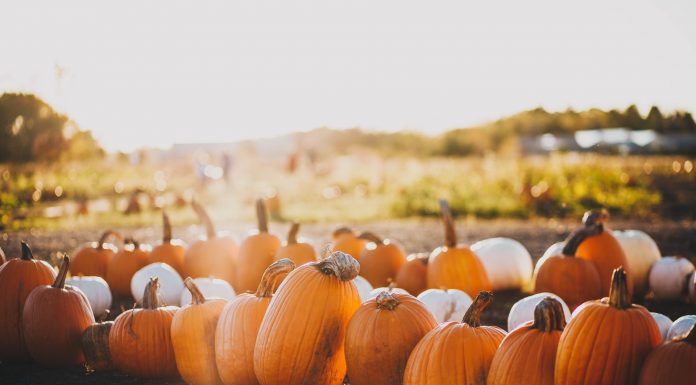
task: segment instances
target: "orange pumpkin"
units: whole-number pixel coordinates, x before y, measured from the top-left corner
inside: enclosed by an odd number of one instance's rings
[[[289,231],[287,239],[287,243],[278,249],[274,259],[277,261],[286,258],[290,259],[298,266],[309,262],[313,262],[317,260],[317,256],[313,246],[311,244],[303,242],[298,242],[297,235],[300,227],[300,223],[293,223]]]
[[[184,283],[187,289],[191,292],[192,298],[191,304],[184,306],[177,311],[173,319],[171,327],[171,339],[174,349],[177,368],[185,382],[192,385],[199,385],[220,384],[221,381],[217,371],[215,357],[215,336],[216,326],[220,315],[227,301],[223,299],[210,299],[206,300],[192,279],[188,277]]]
[[[333,243],[331,249],[333,251],[340,251],[350,255],[359,261],[360,255],[367,244],[367,240],[359,238],[357,234],[347,227],[341,227],[333,232],[332,237]]]
[[[178,239],[172,239],[172,231],[169,217],[163,209],[162,213],[163,225],[163,239],[161,244],[154,247],[148,256],[148,264],[160,262],[168,264],[177,271],[180,275],[184,274],[183,267],[186,250],[184,242]]]
[[[345,344],[347,371],[351,385],[390,384],[402,384],[405,367],[411,352],[419,341],[429,332],[437,326],[437,321],[421,302],[411,295],[391,293],[383,290],[377,297],[363,303],[353,317],[348,325]]]
[[[215,339],[215,355],[218,372],[222,381],[225,385],[258,385],[254,370],[253,361],[254,349],[259,329],[274,292],[288,273],[295,268],[295,264],[289,259],[282,259],[275,262],[266,269],[256,293],[242,293],[224,307],[217,324]]]
[[[349,255],[341,252],[335,252],[322,261],[302,265],[291,272],[280,286],[267,311],[260,328],[254,351],[254,370],[260,385],[297,385],[308,384],[341,385],[346,372],[344,345],[347,324],[361,303],[357,289],[351,280],[357,276],[360,267],[357,261]]]
[[[184,276],[195,278],[207,278],[211,276],[225,280],[235,287],[235,269],[238,252],[238,247],[236,242],[233,238],[225,236],[219,236],[216,231],[212,221],[203,207],[194,200],[192,206],[201,220],[205,225],[207,233],[207,238],[196,241],[191,244],[186,252],[183,266]]]
[[[35,260],[27,243],[21,242],[22,253],[20,258],[11,259],[0,267],[0,361],[4,362],[25,361],[31,359],[25,345],[22,319],[22,315],[26,299],[35,287],[51,284],[55,278],[55,272],[47,262]]]
[[[77,250],[71,260],[70,269],[71,276],[97,276],[105,278],[110,260],[118,250],[114,245],[106,242],[111,236],[121,241],[123,240],[123,235],[115,230],[110,230],[103,232],[98,241],[88,244]]]
[[[404,250],[397,244],[389,240],[384,240],[374,234],[369,232],[365,232],[359,237],[369,241],[360,255],[360,275],[369,281],[373,287],[386,287],[394,280],[401,267],[406,263],[406,256]]]
[[[608,295],[613,271],[619,267],[623,267],[628,274],[628,278],[626,283],[629,294],[633,294],[633,284],[632,277],[627,268],[627,259],[622,247],[611,231],[606,225],[608,218],[608,212],[605,210],[587,211],[583,217],[583,226],[588,227],[599,227],[597,233],[589,236],[584,239],[577,248],[576,255],[581,258],[592,261],[595,265],[599,274],[601,286],[601,295],[604,296]]]
[[[560,302],[551,297],[547,297],[536,306],[534,313],[534,321],[518,328],[508,334],[502,342],[493,359],[488,376],[487,385],[529,384],[540,385],[554,385],[554,369],[558,343],[566,323],[564,313]]]
[[[602,231],[599,226],[590,226],[580,228],[572,233],[566,241],[561,255],[551,256],[539,267],[535,279],[535,293],[549,292],[557,295],[563,299],[572,311],[584,302],[602,297],[600,277],[595,264],[587,260],[575,257],[576,249],[586,238]]]
[[[555,385],[628,385],[637,383],[641,367],[645,358],[661,341],[661,335],[657,325],[648,311],[641,306],[631,304],[626,282],[627,274],[621,267],[614,271],[609,297],[601,300],[587,302],[576,309],[573,317],[566,327],[561,337],[556,358]]]
[[[396,286],[406,290],[412,295],[416,296],[427,289],[427,269],[429,253],[416,253],[408,256],[406,262],[399,270],[396,277]]]
[[[281,246],[281,242],[275,235],[268,233],[268,223],[266,206],[263,199],[258,199],[256,203],[256,210],[258,222],[258,232],[255,232],[245,238],[240,246],[238,262],[236,273],[235,289],[237,292],[252,291],[256,289],[266,268],[274,261],[274,257]]]
[[[173,318],[179,307],[171,306],[161,306],[159,294],[159,281],[157,277],[152,277],[144,290],[142,309],[134,309],[123,312],[116,319],[109,335],[109,343],[112,359],[116,367],[123,372],[142,377],[168,377],[177,375],[177,369],[170,332]]]
[[[465,245],[458,246],[456,236],[453,219],[447,200],[441,200],[440,203],[445,230],[445,246],[436,248],[429,257],[427,273],[428,288],[442,288],[462,290],[472,297],[479,292],[492,290],[492,286],[483,265],[477,256]]]
[[[485,308],[492,300],[493,295],[489,292],[481,292],[476,298],[464,317],[462,323],[452,322],[443,323],[427,334],[416,346],[410,356],[405,370],[404,385],[485,385],[488,372],[495,353],[506,334],[501,328],[480,325],[480,315]]]
[[[113,369],[114,365],[111,356],[109,342],[109,335],[114,323],[113,321],[105,321],[109,314],[109,310],[106,310],[100,322],[91,325],[83,332],[81,340],[83,350],[86,360],[85,366],[88,373],[96,371],[107,371]]]
[[[24,333],[27,349],[32,359],[43,366],[56,367],[79,365],[85,362],[81,340],[84,330],[95,322],[92,310],[86,297],[79,289],[65,284],[65,280],[69,269],[69,258],[65,255],[53,285],[44,285],[36,287],[27,298],[23,311]]]
[[[642,369],[639,385],[690,385],[694,384],[694,366],[696,363],[696,326],[693,326],[690,331],[686,336],[678,337],[659,346],[650,353],[645,362]]]
[[[151,248],[147,245],[141,245],[132,238],[126,238],[124,242],[124,247],[115,254],[109,263],[106,276],[106,280],[111,290],[116,296],[131,297],[131,279],[136,272],[148,264],[148,255]]]

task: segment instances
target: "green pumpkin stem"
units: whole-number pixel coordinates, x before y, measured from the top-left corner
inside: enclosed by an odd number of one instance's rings
[[[259,197],[256,202],[256,210],[258,225],[258,229],[260,233],[268,233],[268,216],[266,207],[265,200]]]
[[[53,288],[62,289],[64,288],[67,275],[69,268],[70,261],[69,257],[66,255],[64,255],[59,270],[55,280],[52,286]]]
[[[200,290],[191,277],[187,277],[184,282],[185,287],[189,290],[192,296],[192,304],[201,304],[205,303],[205,298]]]
[[[358,237],[360,239],[367,240],[368,242],[372,242],[378,245],[380,245],[384,243],[383,239],[371,232],[365,232],[361,233]]]
[[[289,259],[285,258],[275,262],[268,267],[264,272],[259,285],[255,294],[258,298],[270,298],[282,282],[286,275],[292,271],[295,267],[294,262]]]
[[[477,296],[472,304],[467,311],[464,316],[462,322],[467,324],[472,327],[477,327],[481,326],[480,319],[482,313],[487,306],[492,302],[493,298],[493,293],[486,291],[481,291]]]
[[[545,332],[558,331],[562,331],[566,324],[565,317],[561,303],[553,297],[546,297],[536,305],[534,312],[534,322],[532,328]]]
[[[216,232],[215,227],[212,221],[204,207],[197,202],[196,200],[192,200],[191,204],[199,219],[204,225],[206,227],[207,239],[214,239],[217,233]]]
[[[124,240],[124,236],[119,232],[115,230],[110,229],[105,231],[104,231],[100,237],[97,243],[97,249],[102,250],[105,248],[105,245],[108,238],[113,237],[119,240],[119,241],[123,241]]]
[[[360,268],[358,261],[348,254],[339,251],[335,251],[330,256],[319,262],[313,264],[320,272],[326,275],[333,275],[343,281],[349,281],[355,278],[359,274]]]
[[[297,244],[297,235],[299,231],[300,227],[300,224],[296,222],[293,222],[289,230],[287,237],[287,244],[289,245],[293,244]]]
[[[170,221],[169,217],[165,211],[166,210],[162,210],[163,232],[163,244],[167,244],[171,242],[172,238],[172,230]]]
[[[34,257],[30,247],[29,246],[25,241],[21,241],[21,259],[26,261],[35,259],[34,258]]]
[[[399,302],[393,295],[390,290],[386,291],[383,291],[378,294],[375,300],[378,309],[385,310],[394,310],[398,306]]]
[[[144,309],[154,310],[161,306],[160,296],[159,289],[160,287],[159,278],[155,276],[150,278],[150,280],[144,289],[144,293],[142,303]]]
[[[622,266],[614,270],[613,273],[609,293],[609,304],[618,309],[626,309],[632,306],[630,297],[627,286],[627,275]]]
[[[439,199],[440,207],[444,226],[445,232],[445,246],[449,248],[456,247],[457,243],[456,231],[455,230],[454,220],[447,199]]]

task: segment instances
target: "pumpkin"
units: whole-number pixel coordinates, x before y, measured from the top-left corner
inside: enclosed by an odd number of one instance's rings
[[[0,362],[28,361],[30,357],[25,345],[22,318],[22,314],[26,299],[34,288],[53,283],[55,276],[55,272],[47,262],[35,260],[27,243],[21,242],[21,257],[9,260],[0,267]]]
[[[521,299],[512,306],[509,313],[507,322],[508,326],[508,331],[512,331],[525,323],[533,321],[536,307],[541,301],[548,297],[550,297],[556,300],[561,304],[564,314],[564,319],[569,320],[571,317],[571,312],[567,304],[558,296],[552,293],[542,292]]]
[[[133,276],[131,283],[131,292],[136,303],[142,303],[145,288],[152,277],[157,277],[159,284],[159,292],[162,302],[167,305],[174,305],[178,304],[184,287],[182,279],[174,268],[165,263],[157,262],[148,265],[137,271]]]
[[[389,287],[384,287],[374,288],[374,289],[370,291],[366,298],[368,300],[375,298],[381,293],[386,291],[392,293],[406,295],[404,294],[409,294],[406,290],[396,287],[393,283],[388,286]]]
[[[240,247],[238,265],[236,271],[236,281],[234,287],[237,292],[252,291],[256,289],[259,284],[265,270],[274,260],[276,253],[281,246],[280,240],[274,235],[268,232],[268,223],[266,207],[263,199],[258,199],[256,203],[256,210],[258,222],[258,232],[254,232],[245,238]]]
[[[629,276],[620,266],[613,273],[609,297],[601,300],[587,302],[578,308],[561,336],[556,357],[555,385],[628,385],[637,383],[641,366],[649,352],[661,342],[661,336],[657,325],[647,310],[641,306],[631,304],[627,281]]]
[[[2,247],[0,247],[0,266],[2,266],[6,261],[6,257],[4,251],[3,252]]]
[[[672,325],[669,329],[666,340],[667,341],[671,340],[675,338],[680,338],[684,336],[696,323],[696,315],[685,315],[675,320]]]
[[[535,264],[534,271],[532,277],[532,282],[535,282],[538,274],[538,271],[549,258],[559,255],[562,255],[562,251],[565,246],[565,242],[557,242],[548,247],[542,256]]]
[[[529,384],[540,385],[554,385],[554,368],[558,345],[563,330],[566,324],[564,313],[561,303],[551,297],[547,297],[536,306],[533,323],[527,323],[508,334],[502,342],[493,359],[488,376],[487,385]]]
[[[518,241],[508,238],[497,237],[483,240],[472,244],[470,248],[478,257],[482,263],[492,286],[494,290],[517,289],[522,289],[529,285],[532,275],[534,265],[531,256],[525,247]]]
[[[198,289],[206,299],[213,299],[213,298],[229,300],[235,298],[236,294],[232,286],[225,280],[214,278],[195,278],[194,281]],[[191,303],[192,301],[192,296],[190,290],[182,290],[179,302],[182,307]]]
[[[591,261],[575,257],[577,246],[590,237],[603,231],[600,226],[581,227],[573,232],[566,241],[561,254],[548,258],[539,269],[535,278],[534,289],[535,293],[550,292],[561,297],[572,311],[586,301],[602,298],[601,278],[595,264]]]
[[[198,202],[194,201],[191,204],[200,219],[206,227],[207,237],[196,241],[191,244],[186,252],[184,260],[182,277],[189,277],[196,278],[212,276],[223,279],[232,285],[235,285],[235,269],[238,252],[237,242],[232,238],[216,232],[214,225],[204,208]]]
[[[480,326],[480,315],[487,305],[492,301],[493,295],[489,292],[480,292],[460,323],[456,322],[447,322],[441,324],[424,336],[411,353],[405,370],[404,385],[482,385],[486,384],[487,375],[495,353],[506,334],[502,329],[491,326]]]
[[[159,280],[156,276],[149,280],[144,290],[142,308],[125,311],[117,317],[111,330],[109,337],[110,350],[114,364],[119,370],[136,376],[154,378],[175,376],[177,371],[170,331],[173,319],[178,308],[174,306],[161,306],[159,294]]]
[[[696,303],[696,272],[692,272],[687,278],[688,292],[689,298],[688,298],[691,303]]]
[[[177,368],[185,382],[192,385],[217,384],[221,383],[217,370],[215,360],[215,332],[219,317],[227,301],[223,299],[206,299],[200,291],[194,281],[189,277],[184,282],[187,289],[191,292],[192,302],[177,311],[172,321],[171,328],[171,339],[174,349]]]
[[[368,241],[359,237],[354,231],[347,227],[342,227],[335,230],[332,234],[332,238],[333,242],[331,246],[331,251],[340,251],[350,255],[359,260],[360,256]]]
[[[254,370],[253,361],[254,349],[259,329],[274,292],[288,273],[295,268],[295,264],[289,259],[282,259],[275,262],[267,268],[255,293],[244,293],[227,303],[223,309],[218,321],[215,334],[215,358],[220,378],[225,385],[258,385]]]
[[[649,285],[657,300],[668,301],[678,300],[685,296],[688,292],[687,284],[689,276],[695,270],[694,266],[688,259],[680,257],[664,257],[657,261],[653,264],[649,274]]]
[[[254,370],[260,385],[295,385],[308,384],[341,385],[346,372],[344,345],[347,324],[360,304],[359,294],[351,280],[357,276],[361,265],[351,256],[342,252],[333,252],[329,257],[321,261],[303,265],[292,271],[278,289],[271,302],[261,325],[254,350]]]
[[[667,341],[667,337],[670,329],[673,324],[670,318],[660,313],[650,312],[651,315],[655,321],[660,331],[662,337],[662,341]]]
[[[106,276],[106,280],[114,295],[123,297],[127,297],[131,295],[130,285],[133,275],[147,264],[150,247],[147,245],[141,245],[132,238],[127,238],[124,242],[124,247],[116,253],[109,263]]]
[[[80,289],[87,298],[95,318],[98,318],[105,314],[107,314],[112,304],[112,295],[109,286],[103,278],[96,276],[77,276],[66,280],[66,284]]]
[[[357,289],[361,300],[361,302],[367,301],[370,297],[370,295],[373,289],[372,285],[364,278],[361,276],[356,276],[353,281],[353,282]]]
[[[107,273],[109,263],[117,251],[117,249],[113,244],[107,243],[107,240],[112,237],[122,241],[124,236],[119,232],[112,230],[108,230],[103,232],[98,241],[87,244],[83,246],[74,253],[71,261],[70,272],[72,276],[77,276],[81,275],[88,276],[97,276],[105,278]]]
[[[642,368],[639,385],[692,385],[694,382],[694,365],[696,362],[696,327],[692,327],[690,331],[687,335],[667,342],[661,345],[651,352],[647,358]]]
[[[649,290],[648,277],[652,264],[661,258],[661,253],[656,243],[649,235],[642,231],[638,230],[626,230],[624,231],[613,231],[613,235],[619,242],[626,256],[629,270],[633,280],[635,294],[639,296],[645,295]]]
[[[184,262],[186,251],[185,243],[178,239],[172,239],[172,231],[169,217],[163,209],[162,213],[163,225],[163,236],[162,243],[154,247],[148,256],[148,260],[149,264],[160,262],[165,263],[172,267],[179,275],[184,274]],[[143,291],[139,290],[140,294]]]
[[[398,272],[402,265],[406,263],[406,255],[401,246],[388,239],[384,240],[372,233],[368,232],[364,232],[359,237],[369,241],[361,253],[359,258],[360,264],[360,274],[369,281],[373,287],[387,287],[389,283],[395,279]]]
[[[347,371],[351,385],[392,384],[402,384],[405,367],[411,352],[421,338],[437,326],[437,322],[421,302],[411,295],[386,291],[382,291],[377,297],[362,304],[350,320],[347,330],[345,344]]]
[[[397,273],[395,281],[398,287],[403,288],[411,294],[416,296],[427,289],[427,268],[429,253],[417,253],[408,255],[405,262],[401,267]]]
[[[599,274],[601,285],[601,295],[605,296],[608,295],[613,271],[620,266],[628,274],[626,284],[630,296],[633,292],[633,282],[630,267],[628,264],[626,256],[620,244],[606,225],[608,218],[608,212],[604,210],[587,211],[583,217],[583,226],[592,228],[594,227],[598,228],[597,234],[593,233],[582,241],[577,248],[576,255],[580,258],[592,261],[595,265]]]
[[[438,323],[461,320],[473,302],[467,293],[456,289],[429,289],[421,293],[418,298],[435,317]]]
[[[445,245],[435,249],[429,258],[427,280],[429,288],[437,288],[458,289],[464,291],[470,296],[475,296],[478,292],[492,290],[492,286],[483,265],[474,252],[464,245],[458,246],[455,231],[453,218],[446,200],[441,200],[440,203],[445,230]]]
[[[78,365],[85,363],[81,340],[83,331],[95,322],[92,310],[86,297],[79,289],[65,284],[66,277],[69,269],[69,258],[64,256],[58,273],[52,285],[42,285],[35,288],[29,295],[26,300],[23,311],[24,335],[27,349],[32,359],[43,366],[52,367],[60,367]]]
[[[313,262],[317,260],[316,252],[311,244],[304,242],[298,242],[297,235],[299,231],[300,225],[299,223],[293,223],[290,228],[287,238],[286,244],[279,248],[276,253],[274,259],[277,261],[288,257],[291,260],[298,266],[309,262]]]
[[[113,369],[114,365],[111,356],[109,344],[109,335],[114,323],[113,321],[105,321],[109,313],[107,310],[100,322],[93,324],[86,328],[82,335],[81,340],[83,350],[86,360],[86,366],[87,372],[106,371]]]

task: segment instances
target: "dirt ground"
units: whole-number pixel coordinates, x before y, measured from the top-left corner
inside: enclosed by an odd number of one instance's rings
[[[498,236],[514,238],[525,245],[535,260],[541,256],[548,246],[561,240],[576,226],[576,222],[559,222],[551,220],[523,221],[458,221],[458,234],[461,242],[472,243],[478,240]],[[141,379],[117,372],[86,374],[84,368],[60,369],[45,369],[33,364],[13,365],[0,363],[0,385],[19,384],[117,384],[121,385],[142,384],[184,384],[180,379],[161,379],[151,380]],[[56,252],[65,252],[69,254],[84,242],[97,240],[100,231],[67,231],[58,232],[48,231],[26,231],[0,234],[0,245],[9,257],[18,256],[20,239],[28,241],[32,247],[37,258],[52,259],[56,257]],[[612,229],[639,229],[645,231],[655,239],[664,255],[682,255],[696,262],[696,222],[674,222],[658,220],[654,221],[612,221]],[[434,220],[402,221],[355,225],[356,230],[370,230],[383,237],[399,241],[408,253],[429,251],[441,244],[443,240],[441,224]],[[505,327],[509,308],[526,294],[518,292],[498,292],[490,308],[484,313],[483,323]],[[696,314],[696,306],[679,303],[655,303],[644,300],[643,304],[653,311],[662,313],[674,319],[686,314]],[[321,250],[328,243],[330,232],[341,224],[318,225],[310,224],[301,228],[301,235],[312,239],[316,247]],[[139,241],[157,243],[161,234],[158,228],[146,229],[123,229],[123,233],[135,236]],[[174,235],[191,242],[203,233],[203,229],[195,225],[175,229]],[[222,228],[241,238],[251,226],[246,223]],[[289,224],[272,224],[270,229],[278,234],[283,234],[288,230]],[[115,301],[113,317],[117,314],[122,303],[127,309],[131,305],[126,298]]]

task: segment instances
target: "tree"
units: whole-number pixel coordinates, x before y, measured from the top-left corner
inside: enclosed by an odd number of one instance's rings
[[[646,129],[650,129],[658,132],[662,132],[663,127],[664,119],[662,114],[657,106],[652,106],[650,110],[646,119],[645,126]]]

